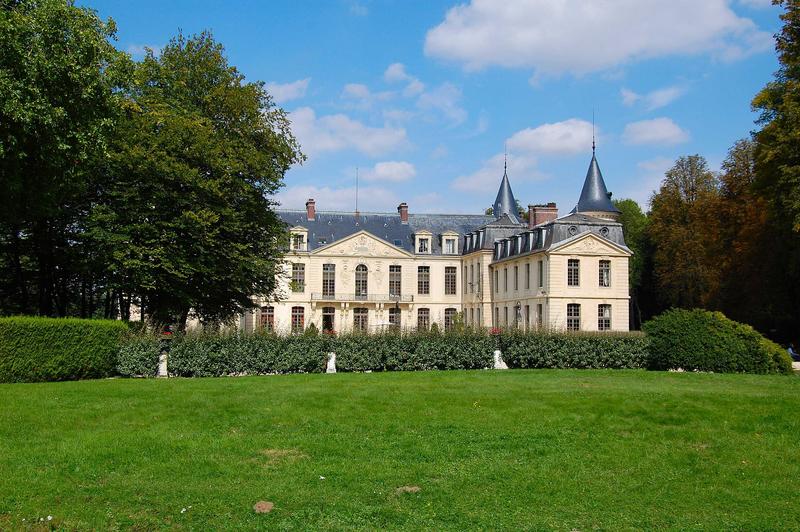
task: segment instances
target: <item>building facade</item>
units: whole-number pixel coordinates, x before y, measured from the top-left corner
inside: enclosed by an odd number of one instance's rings
[[[594,154],[577,205],[569,214],[559,219],[556,204],[529,205],[527,221],[518,211],[507,173],[503,175],[491,215],[411,214],[406,203],[401,203],[395,213],[317,212],[314,198],[307,201],[305,210],[278,210],[291,236],[276,294],[269,300],[257,300],[258,308],[242,317],[239,325],[247,330],[262,328],[281,332],[300,331],[313,324],[322,331],[373,331],[393,327],[405,329],[428,328],[434,323],[445,330],[459,321],[470,326],[509,328],[514,327],[585,331],[626,331],[629,327],[628,261],[632,253],[625,244],[618,210],[613,206]]]

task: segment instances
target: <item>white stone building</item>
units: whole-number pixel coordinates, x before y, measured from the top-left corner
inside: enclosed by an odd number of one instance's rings
[[[298,331],[314,323],[319,330],[346,331],[354,329],[372,331],[389,327],[428,328],[433,322],[446,329],[457,319],[474,326],[564,329],[588,331],[627,331],[629,326],[628,262],[632,252],[626,247],[617,209],[612,205],[594,153],[578,203],[570,214],[558,218],[556,204],[529,205],[527,223],[522,219],[505,173],[491,215],[411,214],[407,204],[401,202],[396,213],[317,212],[315,200],[309,199],[304,210],[278,210],[278,214],[287,225],[291,243],[285,259],[285,273],[279,280],[279,289],[272,300],[258,300],[259,309],[242,317],[239,325],[248,331],[260,327],[283,332]]]

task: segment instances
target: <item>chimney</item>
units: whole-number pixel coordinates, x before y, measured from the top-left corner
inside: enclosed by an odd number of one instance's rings
[[[315,221],[315,201],[313,198],[309,198],[305,204],[307,213],[307,221]]]
[[[403,202],[398,206],[397,210],[400,216],[401,223],[406,224],[408,223],[408,207],[407,203]]]
[[[554,220],[558,217],[558,212],[556,204],[551,202],[544,205],[529,205],[528,227],[531,228],[542,223]]]

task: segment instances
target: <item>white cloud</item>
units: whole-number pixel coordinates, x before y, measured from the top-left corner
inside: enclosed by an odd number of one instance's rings
[[[537,168],[537,161],[540,156],[569,155],[590,151],[592,138],[592,124],[584,120],[572,118],[560,122],[543,124],[533,128],[528,128],[515,132],[506,142],[508,153],[508,173],[517,182],[541,179],[545,176]],[[485,192],[498,184],[503,171],[506,156],[502,153],[498,153],[482,163],[481,168],[470,174],[459,176],[450,185],[457,190]]]
[[[584,120],[572,118],[564,121],[553,123],[547,123],[534,128],[527,128],[513,134],[507,141],[508,148],[513,152],[522,152],[542,154],[574,154],[582,152],[588,153],[592,140],[592,124]]]
[[[635,145],[653,144],[658,145],[669,145],[678,144],[686,141],[690,138],[688,132],[679,127],[672,119],[665,117],[658,118],[630,123],[625,126],[622,137],[625,143]]]
[[[433,90],[425,92],[419,96],[417,103],[417,107],[424,111],[433,111],[441,114],[454,125],[458,125],[464,122],[467,117],[467,111],[462,108],[459,104],[462,94],[460,89],[451,83],[443,83]]]
[[[275,82],[270,82],[265,85],[268,92],[273,98],[276,103],[283,103],[292,100],[304,97],[305,95],[311,78],[305,78],[293,82],[282,84]]]
[[[407,181],[413,178],[416,174],[416,170],[413,164],[403,161],[386,161],[376,163],[373,168],[365,170],[362,175],[366,181],[401,182]]]
[[[412,97],[424,92],[425,85],[418,79],[410,75],[406,72],[405,67],[402,63],[394,63],[388,66],[384,74],[384,80],[388,83],[406,83],[406,87],[403,91],[403,95],[407,97]]]
[[[349,83],[344,86],[342,93],[342,98],[354,102],[356,107],[363,109],[371,108],[374,103],[387,101],[394,97],[395,93],[389,91],[377,92],[372,92],[366,85],[357,83]]]
[[[473,0],[468,4],[450,8],[441,23],[427,32],[424,52],[429,56],[460,62],[470,71],[495,65],[505,67],[534,69],[537,75],[570,73],[578,75],[590,72],[608,70],[635,61],[664,56],[707,54],[724,59],[732,60],[772,47],[771,34],[759,29],[752,20],[739,16],[731,9],[729,0],[614,0],[603,2],[588,2],[580,0]]]
[[[135,58],[140,58],[145,56],[148,49],[152,50],[155,56],[159,56],[161,52],[161,46],[152,44],[132,44],[127,47],[126,51]]]
[[[304,153],[310,156],[320,153],[353,149],[370,156],[379,156],[406,146],[408,142],[405,129],[387,126],[379,127],[370,127],[343,114],[328,115],[317,117],[313,109],[306,107],[301,107],[290,113],[289,117],[292,123],[292,131],[299,140]]]
[[[625,88],[621,88],[621,95],[623,100],[623,104],[627,106],[632,106],[640,102],[644,104],[646,110],[651,111],[665,106],[685,94],[687,90],[685,86],[670,86],[655,90],[643,95]]]
[[[309,185],[299,185],[283,189],[276,195],[276,199],[283,208],[304,209],[307,199],[312,198],[316,200],[317,211],[354,211],[356,194],[355,187],[344,187],[340,188],[320,187]],[[380,187],[359,187],[358,193],[360,207],[363,205],[368,207],[369,211],[380,211],[393,212],[396,208],[400,201],[393,191]]]

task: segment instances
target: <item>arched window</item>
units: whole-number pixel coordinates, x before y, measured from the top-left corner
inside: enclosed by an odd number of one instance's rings
[[[451,330],[454,324],[454,320],[456,316],[457,312],[455,308],[446,308],[444,312],[444,324],[445,330]]]
[[[367,276],[367,267],[363,264],[361,264],[356,267],[355,272],[355,295],[356,299],[367,299],[367,289],[368,285]]]

